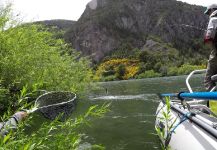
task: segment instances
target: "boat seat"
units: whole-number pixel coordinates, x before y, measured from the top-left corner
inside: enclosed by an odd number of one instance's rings
[[[217,74],[216,74],[212,76],[211,75],[211,80],[215,82],[217,82]]]

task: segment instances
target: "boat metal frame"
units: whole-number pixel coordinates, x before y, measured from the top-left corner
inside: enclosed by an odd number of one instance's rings
[[[194,74],[198,74],[205,73],[206,71],[206,69],[201,69],[203,70],[195,70],[193,71],[187,76],[186,81],[186,85],[190,93],[193,93],[193,91],[189,81],[190,81],[190,80]],[[197,118],[209,125],[213,127],[216,126],[216,123],[212,122],[209,120],[199,115],[196,115]],[[192,103],[198,103],[196,104],[200,103],[205,101],[203,100],[199,100],[193,99]],[[201,105],[194,105],[196,106],[192,106],[192,108],[200,107],[203,108],[201,107],[205,108],[207,106]],[[215,90],[216,90],[217,86],[214,87],[209,91],[212,92]],[[207,109],[209,109],[208,106]],[[210,109],[209,111],[211,111]]]
[[[186,81],[186,85],[190,93],[194,93],[193,92],[192,88],[189,82],[190,78],[195,74],[205,73],[207,69],[203,69],[201,70],[195,70],[193,71],[187,76]],[[217,86],[214,87],[209,91],[212,92],[217,89]],[[195,102],[195,99],[194,100]]]
[[[192,87],[190,85],[189,81],[192,76],[197,73],[197,74],[201,73],[205,73],[206,71],[206,69],[201,69],[203,70],[195,70],[193,71],[187,76],[186,81],[186,85],[190,93],[193,93]]]

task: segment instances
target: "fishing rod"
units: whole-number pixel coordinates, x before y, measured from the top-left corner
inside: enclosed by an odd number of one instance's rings
[[[168,26],[172,27],[175,26],[182,27],[195,29],[201,31],[206,31],[206,29],[199,27],[187,24],[173,24]],[[167,24],[170,24],[168,23],[164,22]]]
[[[198,27],[186,24],[178,24],[174,25],[171,26],[179,26],[189,28],[191,28],[202,31],[206,31],[207,30],[199,27]]]

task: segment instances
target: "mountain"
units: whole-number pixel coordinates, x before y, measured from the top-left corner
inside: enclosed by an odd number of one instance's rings
[[[127,44],[134,48],[143,49],[150,37],[155,37],[159,38],[166,43],[170,43],[175,48],[179,50],[180,54],[193,53],[198,53],[195,44],[195,40],[202,39],[204,31],[197,29],[200,28],[205,29],[208,19],[203,13],[205,8],[201,6],[192,5],[174,0],[93,0],[88,3],[84,12],[78,21],[73,24],[66,32],[64,36],[65,39],[72,44],[73,48],[92,58],[94,62],[100,62],[103,58]]]
[[[48,28],[52,28],[53,27],[58,29],[59,30],[67,31],[69,29],[76,23],[76,21],[66,20],[61,19],[58,19],[54,20],[47,20],[34,22],[34,23],[39,24],[41,24],[47,26]]]

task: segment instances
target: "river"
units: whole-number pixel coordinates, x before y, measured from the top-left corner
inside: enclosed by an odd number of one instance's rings
[[[155,112],[160,100],[157,95],[157,93],[170,93],[182,91],[187,91],[185,84],[185,80],[186,76],[180,76],[176,77],[153,78],[138,80],[118,81],[98,83],[98,88],[93,89],[88,96],[88,100],[79,101],[77,109],[78,112],[81,112],[85,110],[91,105],[97,105],[102,104],[106,102],[111,102],[110,111],[106,113],[105,117],[93,121],[91,126],[83,129],[82,132],[86,134],[85,141],[92,144],[100,144],[104,146],[108,150],[156,150],[161,149],[159,141],[154,128],[155,116]],[[191,82],[193,86],[197,90],[201,88],[202,79],[202,75],[197,75]]]

